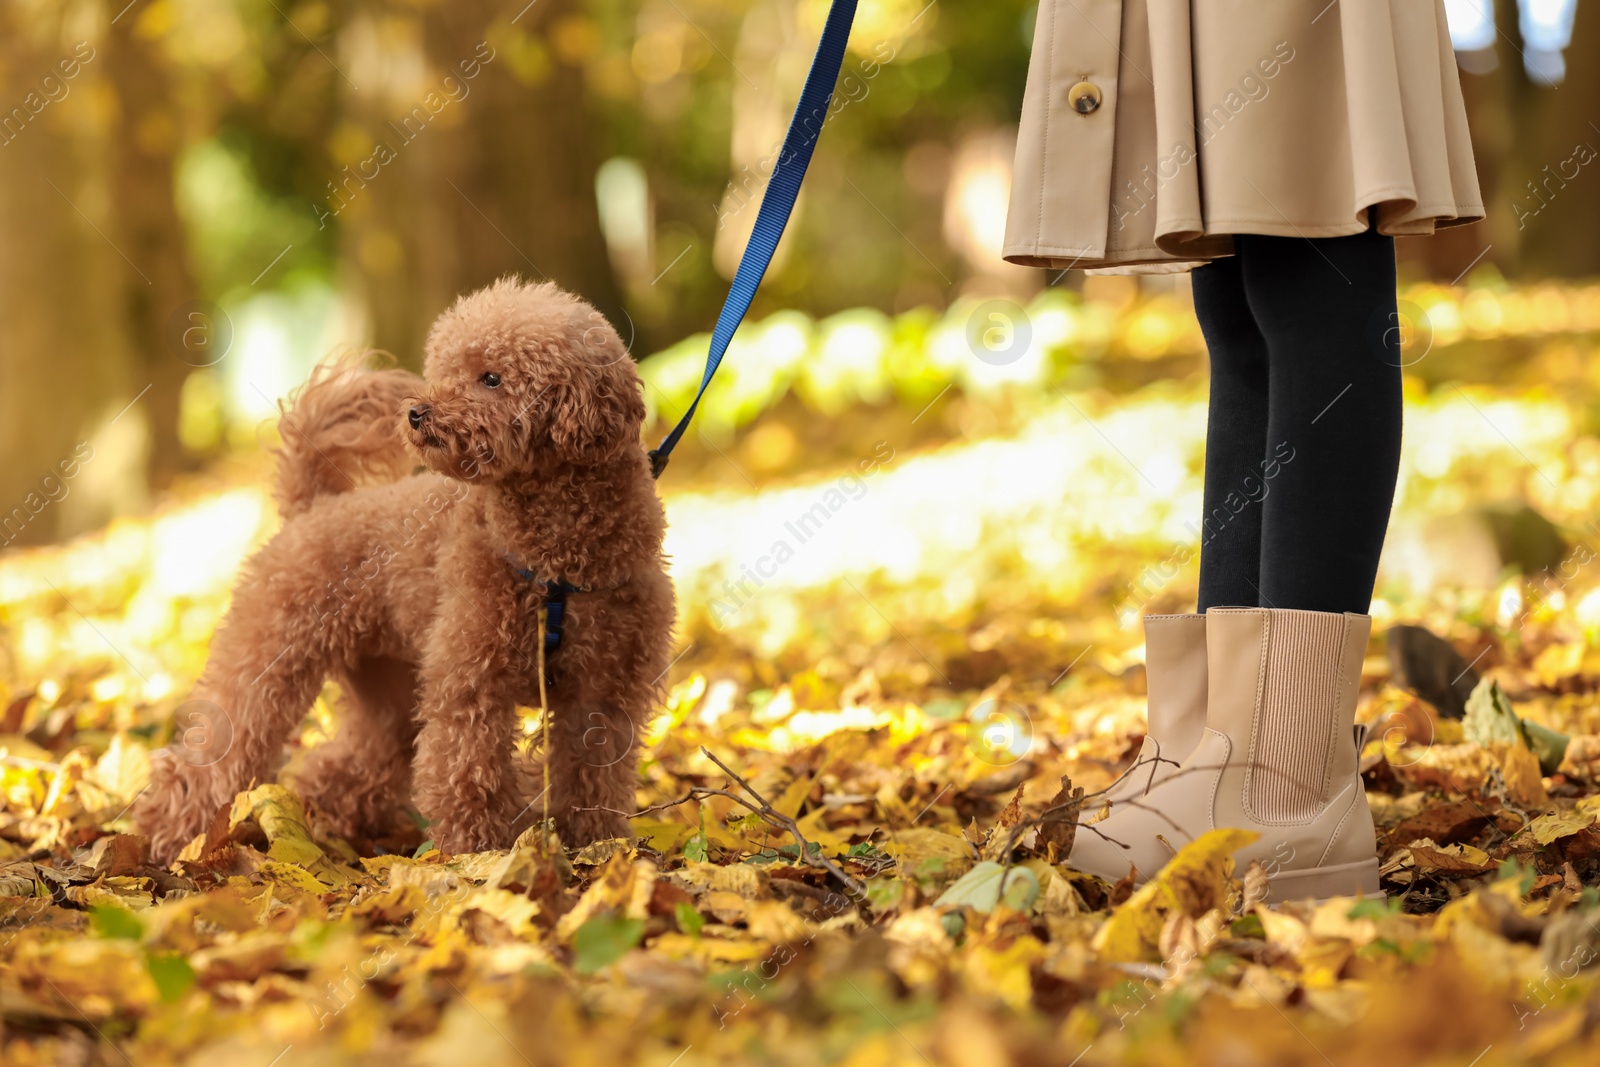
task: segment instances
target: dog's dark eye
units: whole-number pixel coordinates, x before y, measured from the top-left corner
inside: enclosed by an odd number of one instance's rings
[[[493,372],[486,372],[481,376],[480,381],[486,386],[491,389],[497,388],[501,383],[501,379],[499,375]]]

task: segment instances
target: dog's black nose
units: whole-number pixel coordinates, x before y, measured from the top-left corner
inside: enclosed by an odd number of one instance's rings
[[[429,404],[422,404],[410,408],[408,415],[409,424],[414,429],[419,429],[431,410]]]

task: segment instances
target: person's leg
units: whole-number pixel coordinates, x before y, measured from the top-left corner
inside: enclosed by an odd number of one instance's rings
[[[1371,623],[1368,607],[1392,499],[1399,458],[1401,401],[1392,240],[1371,232],[1329,240],[1239,236],[1237,258],[1251,316],[1267,345],[1267,433],[1252,453],[1261,480],[1259,573],[1250,584],[1258,606],[1225,606],[1206,585],[1206,552],[1202,552],[1202,604],[1206,610],[1206,731],[1179,769],[1073,842],[1072,867],[1119,879],[1133,866],[1146,879],[1168,859],[1173,847],[1222,826],[1254,830],[1259,837],[1238,852],[1239,863],[1260,859],[1270,876],[1269,901],[1380,892],[1373,823],[1359,773],[1359,751],[1352,724]],[[1205,326],[1213,357],[1212,426],[1208,432],[1206,502],[1233,490],[1222,478],[1256,476],[1212,469],[1253,423],[1218,421],[1247,408],[1229,409],[1227,387],[1218,395],[1215,374],[1233,348],[1212,340],[1213,326]],[[1211,541],[1212,560],[1232,576],[1245,569],[1226,547],[1226,528]],[[1196,273],[1196,305],[1215,311],[1208,285],[1226,275]]]
[[[1262,512],[1259,497],[1264,490],[1262,463],[1267,454],[1269,402],[1267,345],[1248,304],[1239,256],[1217,259],[1191,272],[1195,309],[1205,339],[1210,359],[1210,384],[1204,478],[1204,515],[1200,533],[1201,542],[1199,612],[1214,606],[1257,606],[1261,564]]]
[[[1393,239],[1371,230],[1352,236],[1315,239],[1248,235],[1237,238],[1244,285],[1254,319],[1266,339],[1270,368],[1270,412],[1267,429],[1267,494],[1262,503],[1259,607],[1364,613],[1368,612],[1396,484],[1401,444],[1402,396]]]

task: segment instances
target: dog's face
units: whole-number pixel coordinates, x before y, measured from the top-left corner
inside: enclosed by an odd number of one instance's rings
[[[464,480],[491,480],[548,468],[555,462],[581,466],[601,465],[639,446],[644,409],[639,380],[632,361],[614,330],[593,307],[549,283],[529,284],[510,277],[461,298],[435,322],[428,337],[425,366],[426,387],[402,414],[407,440],[432,470]]]

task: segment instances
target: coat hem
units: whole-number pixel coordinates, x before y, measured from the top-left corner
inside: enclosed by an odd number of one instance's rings
[[[1162,268],[1148,273],[1168,273],[1192,269],[1209,261],[1234,254],[1231,238],[1243,234],[1282,237],[1323,238],[1349,236],[1366,231],[1371,224],[1355,220],[1299,225],[1279,218],[1241,217],[1215,218],[1204,224],[1195,219],[1178,220],[1165,235],[1185,234],[1170,246],[1146,247],[1096,250],[1031,244],[1004,247],[1001,258],[1012,264],[1057,270],[1077,268],[1089,271],[1107,271],[1136,267]],[[1378,230],[1388,236],[1427,236],[1437,228],[1473,224],[1485,218],[1483,205],[1454,203],[1411,209],[1412,219],[1379,219]],[[1395,199],[1382,190],[1362,198],[1365,202],[1364,213]],[[1227,248],[1208,249],[1218,238],[1226,239]]]

